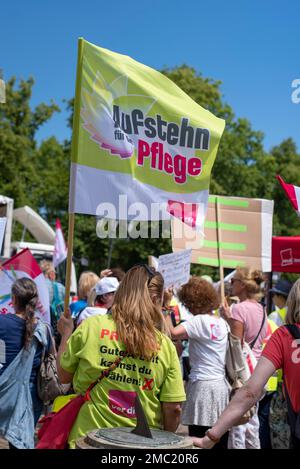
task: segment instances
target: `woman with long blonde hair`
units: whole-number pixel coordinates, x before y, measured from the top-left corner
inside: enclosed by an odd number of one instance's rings
[[[127,272],[118,289],[111,309],[106,315],[89,317],[73,333],[73,321],[63,316],[58,325],[62,338],[61,345],[58,354],[58,372],[62,383],[73,382],[74,391],[83,394],[92,383],[100,376],[102,371],[107,370],[112,364],[117,363],[116,368],[94,387],[90,394],[91,399],[82,406],[69,437],[69,445],[73,449],[77,439],[95,428],[112,427],[132,427],[136,425],[135,403],[136,395],[140,399],[150,427],[175,431],[179,423],[182,401],[186,400],[181,375],[180,365],[175,347],[166,332],[162,308],[164,285],[162,275],[145,265],[136,265]]]

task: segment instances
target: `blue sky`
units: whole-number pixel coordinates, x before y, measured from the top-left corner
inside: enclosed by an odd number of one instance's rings
[[[295,140],[300,151],[300,104],[294,104],[291,99],[293,79],[300,78],[300,0],[284,2],[277,0],[217,0],[209,2],[200,0],[111,0],[62,1],[14,0],[9,2],[3,2],[0,8],[0,66],[3,70],[5,80],[14,75],[19,78],[26,78],[32,75],[36,80],[32,101],[33,106],[42,101],[48,102],[52,99],[63,108],[62,98],[70,98],[74,95],[77,51],[77,39],[81,36],[93,43],[120,53],[124,53],[158,70],[165,66],[171,67],[185,63],[192,66],[205,76],[221,80],[224,98],[233,108],[237,116],[248,118],[255,129],[265,132],[264,144],[267,150],[289,136]],[[60,141],[70,135],[66,122],[67,114],[64,110],[40,129],[38,136],[39,140],[54,134]]]

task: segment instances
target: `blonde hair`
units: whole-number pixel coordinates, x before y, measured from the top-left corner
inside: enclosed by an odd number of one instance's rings
[[[115,296],[114,303],[111,309],[112,316],[116,324],[118,337],[120,341],[124,343],[127,353],[136,357],[141,357],[148,361],[159,351],[160,346],[156,331],[166,332],[165,322],[162,312],[162,302],[164,287],[164,280],[160,273],[153,271],[152,276],[146,267],[140,265],[133,267],[128,271],[120,284]]]
[[[87,300],[88,306],[93,307],[94,307],[96,302],[97,294],[93,286],[92,288],[88,293]]]
[[[245,267],[237,267],[235,277],[239,279],[245,285],[246,289],[246,294],[248,298],[252,298],[259,297],[261,292],[260,286],[263,280],[262,273],[261,271]]]
[[[78,284],[78,295],[79,299],[87,299],[89,295],[89,294],[92,289],[100,279],[94,272],[90,271],[84,271],[80,276]]]
[[[291,324],[300,323],[300,278],[299,278],[292,287],[287,300],[287,313],[286,320],[287,324]]]

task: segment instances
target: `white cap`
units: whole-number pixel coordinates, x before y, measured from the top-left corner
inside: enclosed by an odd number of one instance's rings
[[[114,277],[104,277],[95,285],[94,290],[96,292],[97,296],[103,295],[107,293],[115,292],[118,288],[119,284],[118,280]]]

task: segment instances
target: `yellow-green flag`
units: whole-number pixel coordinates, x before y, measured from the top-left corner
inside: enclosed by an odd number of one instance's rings
[[[138,62],[127,56],[118,54],[94,45],[79,38],[78,65],[76,90],[70,199],[70,212],[90,214],[102,214],[103,204],[115,207],[115,216],[110,212],[107,217],[119,219],[152,220],[169,218],[170,204],[177,202],[184,204],[199,204],[206,208],[211,173],[221,136],[226,122],[216,117],[196,103],[168,78],[155,70]],[[153,204],[160,204],[160,211],[151,209]],[[143,205],[144,209],[136,209],[136,203]],[[126,195],[126,208],[124,208],[124,199]]]

